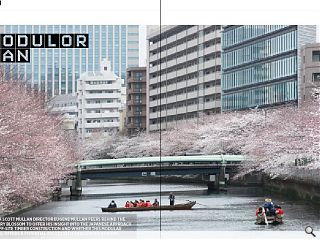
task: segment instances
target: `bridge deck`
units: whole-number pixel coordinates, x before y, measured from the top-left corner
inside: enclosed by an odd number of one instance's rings
[[[105,167],[115,165],[131,165],[148,164],[152,165],[167,164],[185,164],[192,163],[203,164],[214,163],[223,164],[221,163],[230,164],[237,164],[245,160],[245,157],[241,155],[201,155],[197,156],[171,156],[159,157],[151,157],[131,158],[109,159],[89,160],[85,160],[80,162],[79,164],[81,168],[92,167],[96,166]]]

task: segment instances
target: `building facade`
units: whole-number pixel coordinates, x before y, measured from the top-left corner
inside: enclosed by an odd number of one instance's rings
[[[127,69],[127,112],[126,131],[129,136],[131,136],[146,130],[146,67],[134,67]]]
[[[111,70],[110,62],[105,60],[101,64],[101,71],[97,72],[87,72],[81,75],[80,79],[78,81],[78,95],[77,99],[78,109],[78,129],[79,135],[83,138],[89,137],[94,134],[103,136],[112,134],[118,132],[120,127],[120,111],[122,104],[122,95],[121,91],[122,79],[115,75]]]
[[[70,94],[68,95],[59,95],[52,98],[50,100],[48,103],[48,108],[51,114],[63,115],[63,129],[66,130],[76,130],[77,128],[77,97]]]
[[[31,49],[31,59],[30,63],[18,64],[14,66],[15,71],[9,70],[13,66],[6,65],[6,79],[16,78],[21,78],[27,81],[31,86],[43,91],[47,92],[49,96],[68,94],[76,95],[77,89],[77,85],[76,81],[83,72],[100,71],[100,64],[103,59],[108,59],[111,63],[111,67],[115,74],[125,79],[127,67],[139,66],[139,25],[1,25],[0,30],[4,33],[89,33],[89,49]]]
[[[220,113],[221,83],[221,25],[212,25],[186,26],[180,25],[178,26],[166,26],[161,28],[161,35],[159,30],[153,31],[148,35],[147,68],[147,130],[151,131],[173,127],[177,126],[180,123],[199,118],[203,114]]]
[[[296,103],[298,99],[298,83],[300,80],[299,69],[301,58],[298,50],[305,44],[316,42],[316,26],[307,25],[229,25],[223,27],[222,40],[222,111],[229,111],[260,107],[273,106],[292,102]]]
[[[312,90],[316,87],[320,87],[320,43],[317,43],[313,44],[309,44],[305,46],[301,49],[301,59],[302,57],[301,66],[301,81],[299,84],[299,88],[300,92],[299,97],[299,102],[307,101],[312,99],[314,94]]]

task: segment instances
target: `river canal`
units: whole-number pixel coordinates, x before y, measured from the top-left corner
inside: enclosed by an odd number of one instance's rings
[[[216,193],[207,193],[206,186],[199,184],[165,184],[163,183],[161,187],[162,194],[161,199],[161,204],[165,205],[169,204],[168,196],[168,192],[172,191],[176,196],[176,203],[184,203],[188,200],[193,200],[198,202],[191,211],[161,211],[136,212],[138,223],[138,230],[146,230],[159,231],[161,226],[161,230],[168,231],[183,231],[187,230],[198,231],[223,231],[270,230],[303,231],[306,226],[313,226],[315,230],[320,229],[320,208],[312,206],[305,202],[292,201],[284,198],[272,198],[274,203],[282,206],[285,212],[284,224],[274,226],[259,226],[254,224],[256,208],[263,203],[265,197],[271,197],[264,195],[260,188],[252,187],[232,187],[228,188],[228,192]],[[53,215],[56,214],[110,214],[108,213],[102,213],[100,207],[108,205],[111,200],[115,200],[118,206],[123,206],[127,200],[143,199],[152,201],[156,198],[160,199],[160,189],[159,184],[153,183],[130,183],[124,182],[112,182],[100,184],[89,184],[83,188],[83,195],[82,199],[72,200],[68,197],[64,197],[59,201],[53,201],[35,208],[29,211],[22,213],[21,216]],[[65,188],[63,193],[67,194],[69,189]]]

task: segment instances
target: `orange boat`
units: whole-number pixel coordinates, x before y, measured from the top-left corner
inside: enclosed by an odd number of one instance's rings
[[[168,205],[166,205],[155,207],[154,206],[150,207],[140,207],[122,208],[101,208],[102,210],[102,212],[122,212],[141,211],[150,211],[169,210],[191,210],[192,208],[196,203],[196,201],[190,201],[190,202],[183,204],[177,204],[172,206]]]

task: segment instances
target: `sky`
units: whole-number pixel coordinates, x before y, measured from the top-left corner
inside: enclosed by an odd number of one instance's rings
[[[145,25],[140,25],[139,32],[139,66],[146,66],[146,44],[147,26]],[[320,25],[317,25],[317,42],[320,42]]]

